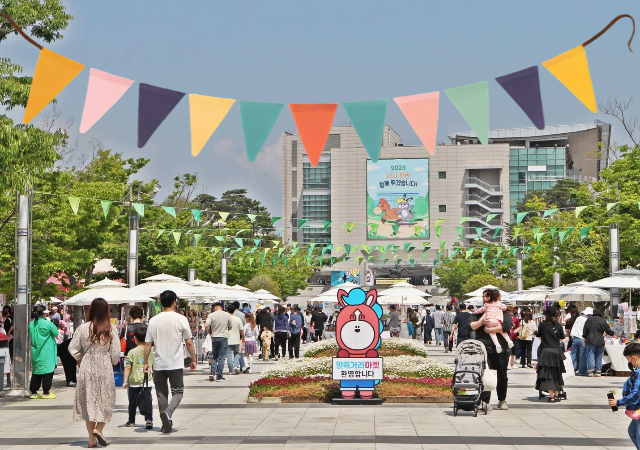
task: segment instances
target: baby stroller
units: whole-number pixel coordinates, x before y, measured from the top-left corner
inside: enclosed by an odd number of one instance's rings
[[[465,340],[457,347],[455,357],[455,370],[452,382],[452,388],[454,399],[454,416],[457,416],[458,410],[469,411],[473,411],[476,418],[479,408],[486,415],[488,412],[487,404],[482,401],[481,396],[484,389],[483,382],[484,371],[487,367],[486,350],[484,346],[480,341],[474,340]]]

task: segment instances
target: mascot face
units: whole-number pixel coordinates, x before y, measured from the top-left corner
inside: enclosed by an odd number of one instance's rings
[[[348,321],[342,325],[340,333],[341,340],[346,348],[357,351],[371,348],[377,341],[378,337],[375,329],[373,325],[367,321],[365,315],[356,307],[352,306],[348,309],[355,309],[350,316]]]

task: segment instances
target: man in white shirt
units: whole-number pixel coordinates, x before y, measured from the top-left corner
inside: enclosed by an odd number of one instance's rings
[[[588,376],[587,367],[587,359],[586,350],[587,348],[584,342],[583,336],[584,326],[588,317],[593,315],[593,309],[590,307],[586,307],[582,313],[582,315],[576,319],[571,329],[570,335],[572,339],[571,353],[574,369],[576,375],[584,376]]]
[[[229,305],[227,308],[227,312],[231,318],[231,327],[228,331],[227,361],[229,372],[229,374],[238,374],[244,369],[244,362],[241,357],[240,348],[244,338],[243,325],[239,318],[235,314],[236,309],[235,305]]]
[[[230,314],[222,310],[222,305],[219,301],[213,304],[214,312],[209,315],[206,322],[208,331],[211,336],[212,346],[212,361],[209,381],[225,381],[223,374],[224,363],[227,357],[229,331],[232,326],[232,322]]]
[[[153,365],[154,379],[163,433],[170,433],[172,429],[172,417],[183,397],[184,388],[183,371],[184,361],[183,340],[191,357],[190,371],[195,371],[197,367],[196,355],[189,324],[186,317],[175,312],[178,298],[174,292],[167,290],[159,296],[164,311],[150,319],[145,341],[144,360],[144,372],[149,373],[148,359],[153,347]],[[171,400],[169,404],[169,383],[171,387]]]

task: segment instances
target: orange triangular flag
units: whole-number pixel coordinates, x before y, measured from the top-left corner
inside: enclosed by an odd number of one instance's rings
[[[290,104],[290,109],[298,130],[299,135],[312,166],[316,167],[318,163],[331,129],[338,104]]]
[[[597,107],[592,84],[586,52],[584,46],[580,45],[556,57],[541,63],[546,68],[592,112],[597,112]]]
[[[24,115],[23,122],[27,125],[37,115],[83,70],[84,65],[60,55],[43,47],[40,52],[32,82],[30,93]]]
[[[435,151],[437,129],[439,109],[439,92],[428,93],[394,98],[399,107],[429,153],[433,155]]]

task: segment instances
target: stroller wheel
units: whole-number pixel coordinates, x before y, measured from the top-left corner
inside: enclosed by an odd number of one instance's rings
[[[486,403],[484,403],[483,406],[484,415],[487,415],[488,413],[488,404]]]
[[[545,398],[543,397],[545,396],[542,391],[539,391],[539,399]]]
[[[566,391],[562,391],[559,395],[559,397],[563,399],[564,400],[568,399],[567,398],[567,396]]]
[[[478,408],[477,405],[474,409],[474,417],[477,417],[478,412]]]

